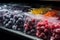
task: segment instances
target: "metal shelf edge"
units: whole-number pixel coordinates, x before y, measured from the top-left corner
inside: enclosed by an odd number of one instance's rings
[[[39,38],[28,35],[19,31],[14,30],[3,27],[0,27],[2,29],[8,31],[15,33],[19,35],[26,36],[24,37],[30,38],[34,40],[41,40],[43,39],[39,39]]]

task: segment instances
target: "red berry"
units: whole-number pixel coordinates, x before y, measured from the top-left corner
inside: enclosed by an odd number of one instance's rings
[[[39,23],[38,21],[37,26],[41,26],[40,21]]]
[[[53,29],[56,27],[53,25],[51,25],[50,28]]]
[[[46,26],[42,26],[40,27],[41,31],[44,31],[45,27]]]
[[[60,28],[59,28],[55,30],[57,33],[60,33]]]
[[[55,34],[55,37],[56,39],[60,37],[59,35]]]
[[[37,32],[36,31],[36,35],[38,38],[41,33]]]
[[[45,25],[45,28],[49,28],[49,26],[47,25]]]
[[[52,36],[55,36],[55,33],[52,33]]]
[[[41,29],[39,28],[41,27],[36,27],[37,30]]]
[[[28,27],[28,24],[24,24],[24,27]]]
[[[32,19],[32,22],[35,22],[35,19]]]
[[[36,33],[36,36],[39,36],[39,33]]]
[[[38,22],[37,25],[37,26],[41,26],[46,25],[42,22]]]
[[[55,40],[55,38],[53,37],[51,37],[50,40]]]
[[[45,35],[46,34],[42,33],[39,35],[39,37],[44,39]]]
[[[47,33],[48,31],[48,29],[44,29],[44,32]]]

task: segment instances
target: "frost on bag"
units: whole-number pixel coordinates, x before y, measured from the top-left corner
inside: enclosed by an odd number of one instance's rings
[[[27,34],[35,36],[36,32],[36,25],[39,20],[40,22],[40,18],[37,17],[39,16],[36,16],[32,14],[31,15],[28,11],[27,13],[24,13],[24,14],[26,17],[24,25],[24,32]],[[42,19],[42,16],[41,17]]]
[[[60,29],[60,20],[58,20],[58,17],[55,16],[55,17],[47,17],[45,15],[39,15],[39,16],[34,15],[32,13],[25,13],[26,16],[26,19],[24,24],[24,32],[30,35],[33,35],[44,40],[49,40],[52,39],[53,40],[52,36],[53,37],[53,33],[55,35],[54,32],[56,32],[57,29]],[[57,34],[57,36],[60,34]],[[57,32],[57,33],[59,33],[59,32]],[[57,37],[56,39],[58,39]],[[54,36],[55,39],[55,36]],[[59,31],[59,30],[58,31]]]
[[[19,10],[10,10],[6,13],[5,13],[3,17],[4,19],[3,25],[8,28],[17,30],[21,30],[22,32],[23,28],[24,22],[23,12],[22,12]]]
[[[0,22],[1,20],[0,24],[1,22],[3,25],[4,17],[6,14],[7,12],[8,14],[8,9],[0,9]]]

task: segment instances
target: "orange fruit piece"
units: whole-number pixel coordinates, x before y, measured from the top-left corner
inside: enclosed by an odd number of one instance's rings
[[[56,10],[52,10],[50,11],[49,11],[45,14],[43,14],[47,17],[52,17],[56,16],[57,12]]]

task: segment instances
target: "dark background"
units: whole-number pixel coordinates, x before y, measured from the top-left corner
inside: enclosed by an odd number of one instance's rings
[[[14,33],[4,30],[0,28],[0,40],[32,40],[32,39],[24,37],[25,36],[18,35]]]
[[[8,0],[10,1],[6,0],[4,1],[0,1],[2,3],[8,4],[9,3],[13,3],[11,4],[15,3],[18,4],[22,3],[28,5],[29,6],[36,7],[34,8],[39,7],[42,5],[47,6],[52,6],[53,9],[57,9],[60,10],[60,4],[59,6],[60,2],[60,1],[47,1],[35,0],[14,0],[16,1],[12,0]]]

